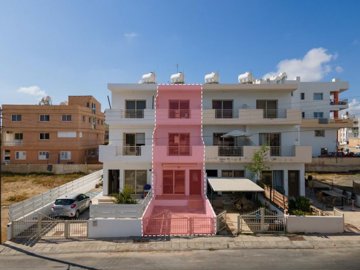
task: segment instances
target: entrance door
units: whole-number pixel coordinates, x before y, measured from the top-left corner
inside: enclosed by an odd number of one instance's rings
[[[300,195],[300,178],[299,180],[300,172],[297,170],[291,170],[289,171],[288,172],[288,181],[289,193],[289,197],[299,197]]]
[[[201,170],[190,170],[190,195],[201,195],[201,175]]]
[[[108,173],[108,194],[119,193],[119,179],[120,171],[118,170],[109,170]]]

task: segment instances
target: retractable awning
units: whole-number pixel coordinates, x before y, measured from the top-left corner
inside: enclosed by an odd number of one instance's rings
[[[255,183],[249,179],[245,178],[208,178],[208,181],[213,191],[218,192],[264,192],[264,189],[259,186]]]

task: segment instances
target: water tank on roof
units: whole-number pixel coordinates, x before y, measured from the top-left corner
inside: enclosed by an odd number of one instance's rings
[[[252,83],[253,81],[253,77],[251,72],[246,72],[244,73],[239,75],[238,78],[238,82],[241,84]]]
[[[205,75],[205,78],[204,76],[205,83],[209,84],[214,83],[219,83],[219,74],[215,72],[211,72],[211,73]]]
[[[140,83],[145,84],[152,84],[156,83],[156,76],[154,72],[149,72],[151,73],[147,73],[143,75],[142,74],[142,78],[140,82]]]
[[[184,84],[184,74],[181,72],[177,72],[179,73],[172,74],[170,78],[171,83],[174,84]]]

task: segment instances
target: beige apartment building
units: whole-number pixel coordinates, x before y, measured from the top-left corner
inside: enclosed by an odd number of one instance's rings
[[[68,96],[68,102],[60,105],[2,105],[2,145],[1,149],[2,157],[2,162],[12,164],[71,164],[98,163],[98,146],[104,143],[105,128],[104,115],[101,111],[101,105],[93,96]]]

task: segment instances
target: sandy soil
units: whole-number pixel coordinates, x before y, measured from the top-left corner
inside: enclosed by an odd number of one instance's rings
[[[353,185],[353,181],[356,180],[360,181],[360,174],[356,174],[332,173],[308,173],[307,172],[306,177],[308,177],[308,175],[312,175],[313,179],[315,179],[328,184],[343,187],[352,187]]]

